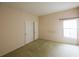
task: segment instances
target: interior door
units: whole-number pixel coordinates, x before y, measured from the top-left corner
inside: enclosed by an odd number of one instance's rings
[[[26,44],[33,41],[33,21],[31,20],[26,20],[25,23],[25,44]]]

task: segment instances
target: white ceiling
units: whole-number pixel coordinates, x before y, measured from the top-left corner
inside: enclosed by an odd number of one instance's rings
[[[46,15],[50,13],[61,11],[69,9],[74,8],[79,6],[79,2],[6,2],[4,3],[0,3],[0,5],[5,6],[11,7],[14,8],[18,8],[30,13],[31,13],[38,16]]]

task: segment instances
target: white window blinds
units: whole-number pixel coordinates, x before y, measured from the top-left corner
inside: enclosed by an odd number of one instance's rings
[[[69,20],[64,20],[63,23],[63,31],[64,37],[68,38],[77,39],[77,19],[67,19]]]

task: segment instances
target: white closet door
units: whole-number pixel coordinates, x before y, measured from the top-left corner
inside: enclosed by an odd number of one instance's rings
[[[25,23],[25,44],[29,43],[33,41],[33,21],[31,20],[26,20]]]

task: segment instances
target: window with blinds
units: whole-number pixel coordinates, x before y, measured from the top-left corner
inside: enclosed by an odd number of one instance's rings
[[[68,38],[77,39],[77,20],[79,19],[67,19],[69,20],[64,20],[63,23],[63,31],[64,37]]]

